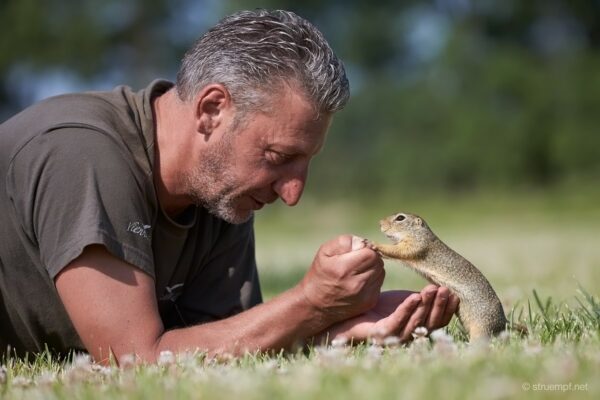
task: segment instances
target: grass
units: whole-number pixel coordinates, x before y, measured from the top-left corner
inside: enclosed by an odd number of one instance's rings
[[[468,345],[457,321],[429,338],[418,337],[410,345],[384,347],[368,344],[352,347],[343,346],[313,348],[298,353],[273,355],[249,354],[239,359],[211,361],[201,354],[174,356],[166,353],[158,365],[121,368],[96,366],[81,356],[61,362],[46,354],[27,360],[8,359],[0,362],[0,399],[97,399],[152,399],[175,398],[227,399],[241,397],[248,399],[350,399],[443,398],[447,399],[510,398],[600,398],[600,303],[597,289],[600,285],[600,250],[597,245],[600,229],[600,203],[595,193],[573,197],[559,193],[554,196],[531,194],[510,197],[483,195],[479,198],[451,199],[452,212],[448,213],[448,199],[435,199],[411,203],[408,199],[400,209],[415,211],[425,217],[439,236],[477,265],[492,282],[512,319],[528,326],[529,336],[503,335],[484,345]],[[382,238],[377,231],[377,219],[396,209],[382,203],[368,208],[348,203],[323,204],[310,200],[296,210],[273,209],[257,216],[257,256],[261,270],[261,281],[267,298],[295,284],[303,275],[320,243],[342,232],[350,232],[376,240]],[[385,288],[420,289],[426,282],[398,264],[386,264],[387,273]]]
[[[462,339],[462,333],[455,320],[447,330],[450,334],[438,333],[431,338],[419,337],[408,346],[383,347],[367,344],[354,347],[345,346],[312,348],[305,353],[271,355],[249,354],[242,358],[217,361],[209,360],[201,354],[163,357],[159,365],[123,368],[96,366],[82,355],[62,364],[44,354],[29,362],[11,359],[6,362],[0,397],[4,399],[38,398],[49,399],[83,398],[87,399],[106,398],[182,398],[225,399],[243,397],[249,399],[337,399],[360,398],[392,399],[399,398],[517,398],[597,398],[600,392],[597,376],[600,365],[600,309],[598,300],[582,289],[577,295],[578,306],[571,308],[535,294],[530,302],[519,310],[530,331],[529,336],[504,335],[484,345],[468,345]]]

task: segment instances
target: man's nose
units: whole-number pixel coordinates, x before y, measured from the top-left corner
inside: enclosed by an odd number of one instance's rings
[[[279,196],[285,204],[289,206],[293,206],[297,204],[301,197],[303,192],[306,180],[307,175],[307,171],[305,169],[301,174],[291,177],[284,178],[277,181],[274,186],[274,189]]]
[[[282,186],[282,190],[280,196],[284,203],[289,206],[295,206],[299,201],[303,192],[304,186],[304,182],[298,179],[294,179],[287,182]]]

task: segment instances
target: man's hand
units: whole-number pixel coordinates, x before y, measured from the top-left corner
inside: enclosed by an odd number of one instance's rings
[[[308,272],[300,284],[305,297],[312,306],[324,313],[324,318],[331,324],[361,314],[374,307],[378,302],[380,291],[385,275],[382,258],[366,246],[362,240],[354,236],[344,235],[325,243],[319,250]]]
[[[448,324],[453,314],[457,311],[459,302],[458,297],[453,294],[446,288],[428,285],[419,293],[407,291],[390,291],[381,293],[379,300],[373,308],[358,316],[341,322],[333,326],[321,334],[319,338],[331,340],[344,338],[348,340],[361,341],[371,338],[380,340],[389,336],[396,336],[403,342],[410,340],[412,332],[419,326],[424,326],[430,331],[440,328]]]

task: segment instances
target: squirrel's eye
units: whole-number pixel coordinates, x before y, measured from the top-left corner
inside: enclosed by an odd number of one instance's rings
[[[406,219],[406,216],[404,214],[400,214],[393,220],[396,222],[400,222]]]

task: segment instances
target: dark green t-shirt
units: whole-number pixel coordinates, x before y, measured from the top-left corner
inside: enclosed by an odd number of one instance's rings
[[[83,346],[57,294],[53,278],[90,244],[102,244],[115,256],[139,268],[154,278],[160,314],[166,328],[179,327],[223,318],[249,308],[261,301],[254,254],[254,239],[252,221],[238,225],[229,224],[209,214],[204,208],[190,207],[175,222],[165,214],[158,203],[153,183],[154,144],[155,140],[151,99],[172,87],[170,82],[156,81],[138,93],[123,85],[110,92],[95,92],[58,96],[34,105],[0,125],[0,354],[9,346],[18,354],[43,351],[46,346],[59,354]]]

